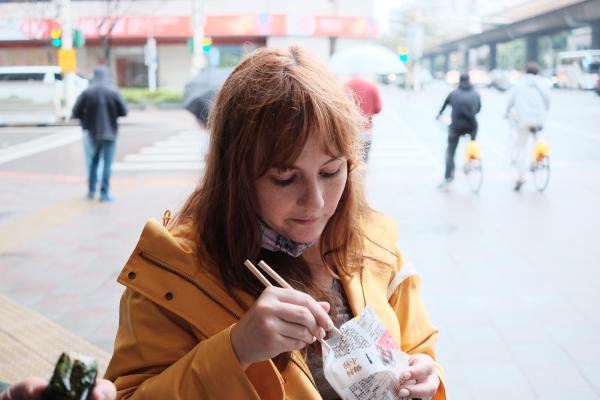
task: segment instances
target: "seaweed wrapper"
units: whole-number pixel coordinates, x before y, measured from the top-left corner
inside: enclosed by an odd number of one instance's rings
[[[42,400],[91,400],[91,396],[97,373],[97,363],[93,358],[81,356],[77,358],[72,358],[66,353],[62,353],[55,367],[53,375],[48,387],[42,396]]]

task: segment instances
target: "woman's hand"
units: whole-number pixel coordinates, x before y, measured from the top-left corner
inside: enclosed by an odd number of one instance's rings
[[[247,368],[250,364],[269,359],[283,353],[302,348],[325,336],[325,330],[329,330],[334,325],[327,313],[329,309],[329,304],[324,302],[318,302],[308,295],[299,291],[275,287],[270,287],[265,289],[257,300],[249,310],[231,330],[231,340],[233,348],[243,369]]]
[[[37,377],[31,377],[12,385],[0,394],[0,400],[40,400],[42,394],[48,385],[48,381]],[[113,383],[104,379],[98,379],[93,390],[92,400],[116,400],[116,389]]]
[[[434,361],[429,355],[423,354],[418,354],[409,356],[409,368],[401,374],[400,379],[401,384],[399,393],[402,398],[413,398],[428,399],[433,397],[437,391],[440,383],[436,370]]]

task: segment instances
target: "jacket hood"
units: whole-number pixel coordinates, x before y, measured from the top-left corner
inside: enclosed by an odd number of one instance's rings
[[[107,67],[103,65],[96,66],[93,72],[93,82],[96,83],[112,83],[109,72]]]

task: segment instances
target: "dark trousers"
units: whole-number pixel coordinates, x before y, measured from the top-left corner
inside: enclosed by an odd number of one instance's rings
[[[477,135],[476,131],[472,133],[460,133],[453,130],[449,128],[448,133],[448,145],[446,151],[445,179],[449,181],[454,180],[455,163],[454,159],[458,143],[462,135],[469,134],[472,140],[475,140]]]
[[[109,193],[110,180],[112,169],[112,162],[114,157],[116,146],[116,141],[100,140],[93,140],[93,150],[91,163],[89,171],[88,184],[88,190],[90,194],[94,194],[97,186],[98,172],[98,165],[101,158],[102,158],[103,164],[100,191],[101,195],[108,195]]]

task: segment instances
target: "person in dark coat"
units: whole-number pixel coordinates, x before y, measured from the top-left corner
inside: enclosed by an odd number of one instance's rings
[[[448,105],[452,108],[451,117],[451,123],[448,130],[448,144],[446,152],[446,161],[444,181],[437,187],[445,191],[454,178],[455,165],[454,161],[456,149],[461,135],[469,134],[472,140],[476,140],[478,126],[477,122],[476,115],[481,109],[481,103],[479,94],[473,89],[467,72],[460,75],[458,88],[452,91],[445,100],[442,107],[437,116],[438,119]]]
[[[100,201],[111,201],[113,197],[109,190],[112,164],[115,152],[118,129],[118,117],[127,116],[127,108],[125,102],[118,89],[110,79],[108,69],[102,65],[95,68],[93,80],[88,88],[79,96],[72,110],[72,117],[80,120],[82,129],[88,133],[92,143],[92,157],[91,164],[88,170],[88,198],[93,199],[95,196],[98,176],[97,172],[99,160],[103,159],[103,168],[100,189]]]

